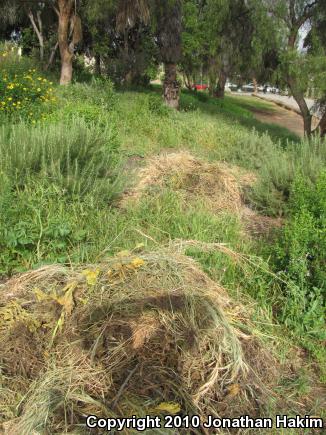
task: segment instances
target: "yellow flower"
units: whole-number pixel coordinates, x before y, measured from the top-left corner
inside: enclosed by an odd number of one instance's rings
[[[12,99],[12,97],[8,97],[8,101],[11,101]]]
[[[37,91],[40,92],[41,92],[41,88],[37,88]]]

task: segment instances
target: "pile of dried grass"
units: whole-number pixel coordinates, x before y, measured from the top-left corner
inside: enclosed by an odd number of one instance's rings
[[[220,162],[210,163],[195,157],[187,151],[162,154],[149,158],[146,165],[138,171],[137,176],[138,180],[135,186],[126,192],[121,202],[122,207],[134,201],[138,201],[145,195],[157,192],[158,188],[168,187],[183,194],[187,204],[197,200],[203,200],[208,209],[215,213],[226,211],[234,213],[240,217],[249,233],[255,235],[268,233],[270,229],[281,225],[280,220],[259,215],[245,205],[243,198],[243,191],[253,186],[257,179],[254,174],[236,166]]]
[[[230,299],[226,291],[201,271],[196,262],[182,253],[191,244],[184,243],[138,256],[128,252],[121,253],[102,264],[84,270],[50,266],[15,277],[0,287],[0,398],[3,429],[11,434],[52,433],[72,432],[85,423],[85,415],[92,414],[108,417],[156,414],[155,407],[162,402],[172,402],[179,405],[182,413],[219,416],[256,415],[261,414],[278,376],[277,362],[253,332],[248,309]],[[220,249],[226,253],[226,248],[221,244]]]
[[[137,200],[153,187],[170,187],[175,190],[180,190],[184,192],[189,199],[201,198],[205,197],[208,201],[209,206],[213,211],[227,210],[236,212],[240,211],[243,205],[241,197],[241,188],[252,185],[257,179],[253,174],[246,172],[235,166],[231,166],[224,163],[209,163],[196,158],[187,151],[180,152],[163,154],[156,156],[150,158],[145,167],[138,172],[138,182],[135,187],[128,192],[123,200]]]

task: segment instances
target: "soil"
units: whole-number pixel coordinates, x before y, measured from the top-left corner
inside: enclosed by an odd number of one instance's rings
[[[260,109],[251,109],[255,116],[257,120],[265,123],[274,124],[284,127],[296,134],[300,137],[304,137],[303,122],[302,117],[293,111],[288,110],[281,107],[273,103],[270,104],[274,105],[272,111]]]

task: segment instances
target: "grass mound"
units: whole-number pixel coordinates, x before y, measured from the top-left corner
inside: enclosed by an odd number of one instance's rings
[[[184,255],[184,250],[195,244],[180,243],[149,253],[123,252],[101,264],[83,269],[71,269],[60,266],[49,266],[12,278],[0,287],[0,348],[1,380],[0,397],[2,422],[8,433],[28,434],[37,432],[58,433],[82,430],[86,415],[93,414],[107,417],[158,414],[172,401],[175,412],[216,416],[261,415],[273,395],[270,390],[276,385],[280,370],[275,359],[257,335],[250,319],[250,310],[230,298],[224,289],[202,272],[194,260]],[[219,250],[227,251],[224,245],[216,245]]]
[[[275,219],[260,215],[251,209],[245,204],[244,195],[245,190],[251,188],[258,179],[252,172],[246,171],[240,167],[220,162],[210,163],[195,157],[187,151],[182,151],[171,153],[166,153],[149,158],[146,165],[138,172],[138,181],[135,186],[126,193],[121,204],[123,205],[130,201],[138,201],[143,195],[155,193],[158,189],[166,187],[170,188],[174,191],[180,191],[185,197],[188,203],[201,199],[208,208],[215,213],[226,211],[233,213],[241,218],[247,230],[252,234],[266,234],[273,228],[281,224],[279,219]]]

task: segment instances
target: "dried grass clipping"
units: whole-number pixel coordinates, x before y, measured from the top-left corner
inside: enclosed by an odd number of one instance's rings
[[[2,390],[7,391],[12,400],[5,407],[1,423],[10,426],[12,433],[30,433],[36,432],[61,433],[75,430],[77,426],[84,423],[84,416],[91,413],[101,416],[128,416],[159,412],[163,403],[171,404],[185,413],[222,416],[259,413],[264,407],[278,376],[276,361],[253,331],[248,310],[231,299],[226,290],[208,277],[195,262],[182,252],[196,242],[180,243],[136,257],[127,251],[101,264],[73,270],[55,266],[46,267],[14,278],[0,287],[0,309],[12,314],[0,317],[0,364],[2,368]],[[69,307],[60,295],[65,295],[70,288]],[[17,355],[22,349],[27,353],[17,363]],[[215,248],[227,253],[226,246],[216,244]],[[57,324],[64,312],[64,322],[56,330]],[[12,409],[20,410],[14,415]]]

